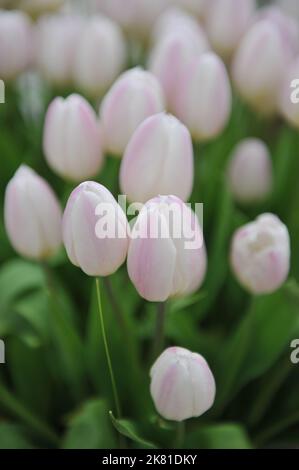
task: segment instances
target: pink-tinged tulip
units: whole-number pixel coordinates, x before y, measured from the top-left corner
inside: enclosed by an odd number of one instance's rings
[[[278,217],[272,214],[263,214],[254,221],[237,230],[233,238],[231,252],[231,265],[236,277],[239,281],[247,290],[253,294],[265,294],[274,292],[284,283],[288,276],[290,265],[290,240],[287,227],[280,221]]]
[[[195,29],[184,26],[182,19],[177,27],[167,27],[164,33],[160,33],[160,38],[155,43],[150,55],[148,65],[149,70],[158,78],[163,88],[166,98],[169,110],[174,111],[176,98],[180,93],[180,83],[185,72],[190,62],[198,57],[209,49],[209,45],[205,34],[199,26]]]
[[[229,58],[238,46],[240,40],[252,21],[255,12],[256,4],[256,0],[239,0],[236,7],[236,0],[209,0],[206,10],[205,19],[205,26],[209,39],[214,50],[220,55],[225,58]]]
[[[158,194],[174,194],[186,202],[192,193],[194,173],[193,168],[193,151],[191,137],[188,129],[173,116],[164,113],[160,113],[146,119],[136,130],[127,147],[121,164],[120,175],[120,184],[122,192],[127,195],[130,201],[143,203]]]
[[[8,11],[0,10],[0,78],[5,81],[14,79],[28,68],[33,58],[33,32],[31,22],[26,14],[19,11]]]
[[[204,19],[205,11],[208,5],[210,0],[174,0],[174,4],[178,7],[182,8],[189,12],[191,14],[200,19]]]
[[[202,231],[195,213],[176,196],[160,196],[147,202],[143,207],[138,216],[131,233],[131,239],[129,247],[127,264],[129,277],[140,295],[148,301],[157,302],[162,302],[171,297],[185,296],[194,292],[202,285],[205,276],[207,263],[206,252]]]
[[[285,14],[281,8],[273,6],[269,6],[258,10],[257,20],[268,20],[277,26],[280,31],[282,37],[285,45],[289,50],[292,55],[298,54],[299,48],[299,26],[298,21],[287,14]]]
[[[280,102],[280,110],[282,114],[293,127],[299,128],[299,56],[292,63],[287,70],[285,76],[283,84],[281,91]]]
[[[73,15],[54,15],[42,17],[38,23],[37,28],[36,64],[38,69],[45,78],[55,85],[64,86],[71,84],[73,79],[73,71],[75,55],[80,38],[81,31],[84,23],[82,19]]]
[[[110,153],[120,156],[122,155],[129,141],[137,127],[148,117],[164,110],[165,108],[163,92],[157,79],[149,72],[145,71],[140,68],[135,68],[122,74],[109,91],[102,102],[100,113],[104,133],[105,147]]]
[[[230,189],[236,200],[242,203],[252,203],[261,201],[267,197],[272,189],[273,177],[272,161],[267,147],[264,142],[258,139],[249,138],[240,142],[234,150],[229,164],[228,175],[228,181]]]
[[[184,75],[180,81],[180,93],[177,94],[176,103],[176,114],[181,121],[187,126],[195,140],[208,140],[217,136],[222,132],[228,121],[230,116],[232,101],[230,84],[227,72],[225,66],[219,57],[213,53],[204,53],[199,58],[193,59],[185,71]]]
[[[207,40],[204,32],[200,26],[196,18],[195,18],[182,9],[177,7],[173,7],[166,10],[157,20],[154,26],[152,33],[152,42],[156,43],[160,40],[166,35],[175,31],[179,30],[189,34],[190,31],[202,36],[208,47]]]
[[[237,51],[234,59],[232,72],[234,81],[237,88],[242,97],[255,109],[261,113],[267,115],[271,115],[277,111],[278,98],[284,72],[291,59],[292,53],[288,41],[285,41],[280,29],[273,21],[267,20],[262,20],[254,24],[245,35]]]
[[[214,377],[206,360],[199,354],[180,347],[170,347],[161,354],[152,367],[150,372],[151,380],[150,390],[153,401],[157,410],[162,417],[168,420],[181,422],[187,419],[201,416],[213,406],[216,392],[216,386]]]
[[[65,99],[59,97],[54,99],[48,109],[45,120],[43,146],[46,159],[50,167],[59,175],[67,179],[75,181],[81,181],[98,173],[101,168],[103,163],[102,142],[102,137],[99,123],[95,112],[86,100],[78,95],[74,94]]]
[[[83,182],[72,193],[68,201],[63,218],[63,240],[70,261],[76,266],[80,267],[87,275],[94,276],[107,276],[115,272],[124,262],[127,254],[128,246],[128,236],[129,230],[127,220],[125,214],[112,195],[104,186],[94,182]]]
[[[125,40],[118,25],[108,18],[100,16],[94,16],[85,23],[77,50],[74,67],[74,80],[77,85],[90,96],[99,97],[105,92],[118,76],[124,67],[126,56]]]
[[[97,0],[97,3],[99,10],[111,18],[122,26],[122,28],[132,35],[141,37],[142,38],[148,36],[154,23],[161,13],[170,5],[172,0],[126,0],[125,2],[122,0]]]
[[[56,252],[62,243],[61,226],[61,209],[58,201],[53,191],[46,181],[38,175],[30,168],[25,165],[22,165],[8,184],[5,195],[4,214],[6,231],[11,242],[15,250],[21,255],[28,258],[38,260],[46,259]]]

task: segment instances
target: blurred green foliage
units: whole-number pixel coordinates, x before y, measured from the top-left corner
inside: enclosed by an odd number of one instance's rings
[[[209,271],[202,290],[190,298],[173,301],[168,305],[166,323],[166,344],[176,344],[201,353],[206,357],[216,377],[217,396],[214,408],[201,418],[188,422],[184,447],[189,448],[248,448],[297,444],[299,436],[299,400],[298,387],[299,367],[290,363],[290,341],[299,336],[299,218],[298,210],[299,134],[280,120],[262,121],[235,98],[231,121],[225,132],[217,140],[205,145],[195,145],[196,177],[192,202],[204,202],[204,232],[208,250]],[[150,353],[154,335],[156,305],[145,302],[139,297],[130,283],[124,266],[110,279],[111,289],[125,315],[127,325],[121,325],[107,284],[102,284],[103,307],[117,384],[123,411],[123,420],[118,420],[108,411],[113,409],[112,393],[101,339],[94,281],[70,264],[62,250],[48,267],[22,260],[13,251],[6,236],[3,224],[3,204],[5,187],[19,165],[24,162],[30,165],[50,182],[64,203],[71,189],[50,171],[43,158],[41,142],[43,122],[26,121],[18,108],[18,97],[15,90],[7,90],[6,104],[0,106],[0,213],[0,337],[6,341],[6,364],[0,366],[0,448],[116,448],[119,444],[119,434],[125,436],[126,445],[132,447],[173,447],[176,437],[176,426],[161,419],[154,410],[149,391]],[[286,223],[290,231],[292,244],[292,266],[290,280],[275,294],[253,298],[243,291],[231,274],[228,260],[230,241],[234,230],[264,211],[273,211]],[[262,206],[244,209],[235,204],[227,188],[225,174],[228,157],[234,145],[241,139],[248,136],[262,137],[270,147],[275,169],[275,187],[271,198]],[[117,160],[108,158],[104,169],[97,179],[116,194],[119,164]],[[50,95],[45,98],[45,108],[50,99]]]

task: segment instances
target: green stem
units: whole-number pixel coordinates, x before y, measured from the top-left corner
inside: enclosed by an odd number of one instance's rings
[[[100,284],[99,279],[96,279],[96,284],[97,296],[98,306],[102,336],[104,345],[105,353],[109,371],[111,382],[113,393],[117,414],[117,418],[120,419],[121,417],[121,409],[117,391],[116,383],[114,374],[112,364],[106,333],[105,328],[101,299]]]
[[[156,319],[156,323],[154,336],[154,340],[152,354],[152,360],[155,360],[162,351],[164,346],[165,332],[166,309],[166,302],[162,302],[157,305]]]
[[[13,415],[18,418],[36,433],[37,437],[43,438],[52,445],[56,447],[59,443],[59,440],[56,434],[46,425],[41,421],[26,408],[9,392],[3,384],[0,384],[0,402],[4,408],[5,408]]]
[[[184,421],[177,423],[177,427],[175,443],[175,448],[178,449],[182,449],[184,444],[186,431],[186,426]]]

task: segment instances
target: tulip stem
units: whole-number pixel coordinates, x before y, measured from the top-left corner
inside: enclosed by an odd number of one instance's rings
[[[101,298],[100,283],[98,277],[96,280],[96,286],[98,306],[99,312],[101,329],[104,346],[107,363],[109,371],[110,377],[113,393],[115,404],[117,414],[117,418],[120,419],[121,415],[121,409],[118,395],[117,390],[115,378],[113,370],[111,358],[105,329],[104,318],[103,314]]]
[[[182,421],[177,423],[177,427],[175,444],[175,448],[178,449],[182,449],[184,444],[185,438],[186,427],[184,421]]]
[[[165,330],[166,308],[166,302],[162,302],[157,304],[156,321],[155,332],[154,337],[153,352],[152,357],[153,355],[153,360],[155,360],[161,352],[163,348],[164,344]]]

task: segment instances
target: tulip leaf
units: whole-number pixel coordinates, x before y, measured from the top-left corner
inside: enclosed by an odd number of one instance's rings
[[[114,431],[108,416],[106,403],[102,400],[96,399],[84,403],[81,409],[74,413],[69,420],[68,424],[68,428],[63,440],[62,448],[67,449],[103,449],[108,448],[112,449],[117,447]]]
[[[138,444],[144,448],[157,448],[157,446],[150,441],[147,440],[139,436],[138,432],[137,427],[133,422],[126,420],[120,419],[120,420],[115,418],[111,410],[109,413],[112,423],[117,431],[122,435],[128,438],[134,442]]]
[[[191,431],[186,441],[186,448],[203,449],[251,449],[252,447],[250,440],[245,430],[241,425],[230,423],[223,423],[219,424],[200,426],[195,431]]]
[[[26,429],[21,426],[3,422],[0,425],[0,449],[7,449],[5,450],[11,449],[15,450],[18,449],[32,449],[34,446],[30,442],[26,436]]]

